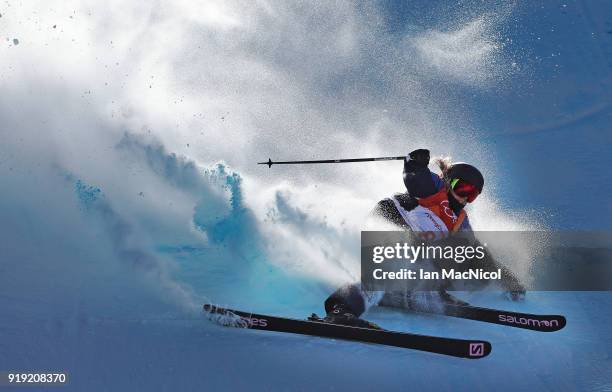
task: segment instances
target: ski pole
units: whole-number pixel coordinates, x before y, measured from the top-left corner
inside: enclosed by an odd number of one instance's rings
[[[274,162],[270,159],[266,162],[258,162],[258,164],[268,165],[269,169],[273,164],[312,164],[335,163],[340,163],[363,162],[379,161],[398,160],[403,160],[407,157],[403,156],[398,156],[396,157],[385,157],[363,158],[342,159],[320,160],[312,160],[290,161],[282,161]]]

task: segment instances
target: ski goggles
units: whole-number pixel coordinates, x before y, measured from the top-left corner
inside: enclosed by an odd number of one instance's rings
[[[466,198],[468,203],[472,203],[477,197],[480,193],[479,189],[475,186],[459,179],[453,179],[450,183],[452,189],[459,197]]]

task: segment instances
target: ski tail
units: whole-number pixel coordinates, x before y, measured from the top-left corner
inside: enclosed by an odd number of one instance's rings
[[[252,329],[291,333],[364,342],[412,349],[446,355],[463,358],[474,359],[482,358],[490,354],[492,347],[489,342],[481,340],[469,340],[416,334],[375,329],[355,327],[335,324],[313,320],[300,320],[245,312],[223,308],[210,304],[204,304],[203,309],[214,321],[231,319],[231,322],[220,324]]]

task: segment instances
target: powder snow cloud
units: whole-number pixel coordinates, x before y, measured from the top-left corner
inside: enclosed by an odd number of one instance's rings
[[[248,286],[247,276],[268,263],[290,274],[309,276],[329,284],[354,279],[357,269],[355,246],[362,220],[377,200],[402,189],[401,168],[395,163],[297,168],[259,166],[255,162],[272,159],[300,159],[405,154],[414,147],[428,146],[433,152],[467,158],[494,171],[494,160],[478,147],[477,132],[468,115],[430,88],[432,80],[441,79],[461,89],[488,89],[507,71],[496,62],[504,52],[495,23],[483,15],[467,18],[444,15],[457,25],[452,29],[424,26],[399,38],[386,29],[383,9],[367,4],[317,2],[310,3],[222,1],[116,1],[8,2],[1,7],[0,34],[9,39],[0,46],[0,138],[1,200],[3,263],[36,269],[45,263],[58,263],[56,278],[72,288],[71,279],[59,279],[62,271],[89,271],[87,276],[122,276],[118,281],[155,291],[163,301],[185,304],[213,291],[212,276],[220,270],[244,268],[234,277]],[[504,217],[489,195],[478,211],[482,227],[502,221],[505,229],[521,227],[516,220]],[[84,212],[76,183],[99,190],[104,197],[93,202],[93,213]],[[134,256],[146,261],[148,281],[142,280],[143,270],[120,260]],[[14,274],[4,274],[2,284],[24,271],[15,266]],[[33,249],[38,247],[51,257],[44,258]],[[86,283],[73,290],[88,291]],[[41,282],[41,292],[50,288]]]

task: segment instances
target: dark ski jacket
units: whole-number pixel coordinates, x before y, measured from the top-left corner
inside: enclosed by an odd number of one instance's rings
[[[406,211],[410,211],[419,205],[417,198],[425,198],[435,194],[445,188],[444,180],[428,169],[427,165],[411,159],[404,162],[404,182],[407,188],[407,192],[395,194],[394,197]],[[390,198],[386,198],[378,202],[371,215],[379,217],[403,229],[410,229]],[[469,220],[466,215],[459,228],[460,231],[472,231]]]
[[[421,199],[435,194],[445,188],[444,180],[434,173],[429,170],[426,162],[419,162],[412,159],[404,161],[404,182],[408,192],[394,195],[395,198],[405,210],[410,211],[420,205],[417,198]],[[485,251],[486,255],[481,266],[484,270],[494,271],[500,267],[503,277],[501,284],[511,292],[524,292],[524,288],[513,273],[504,266],[496,261],[489,251]],[[411,230],[407,224],[390,197],[378,202],[371,214],[404,229]],[[472,228],[466,215],[459,227],[459,231],[463,232],[461,241],[466,241],[476,247],[480,244],[474,235],[470,235]],[[464,234],[468,234],[467,238]]]

